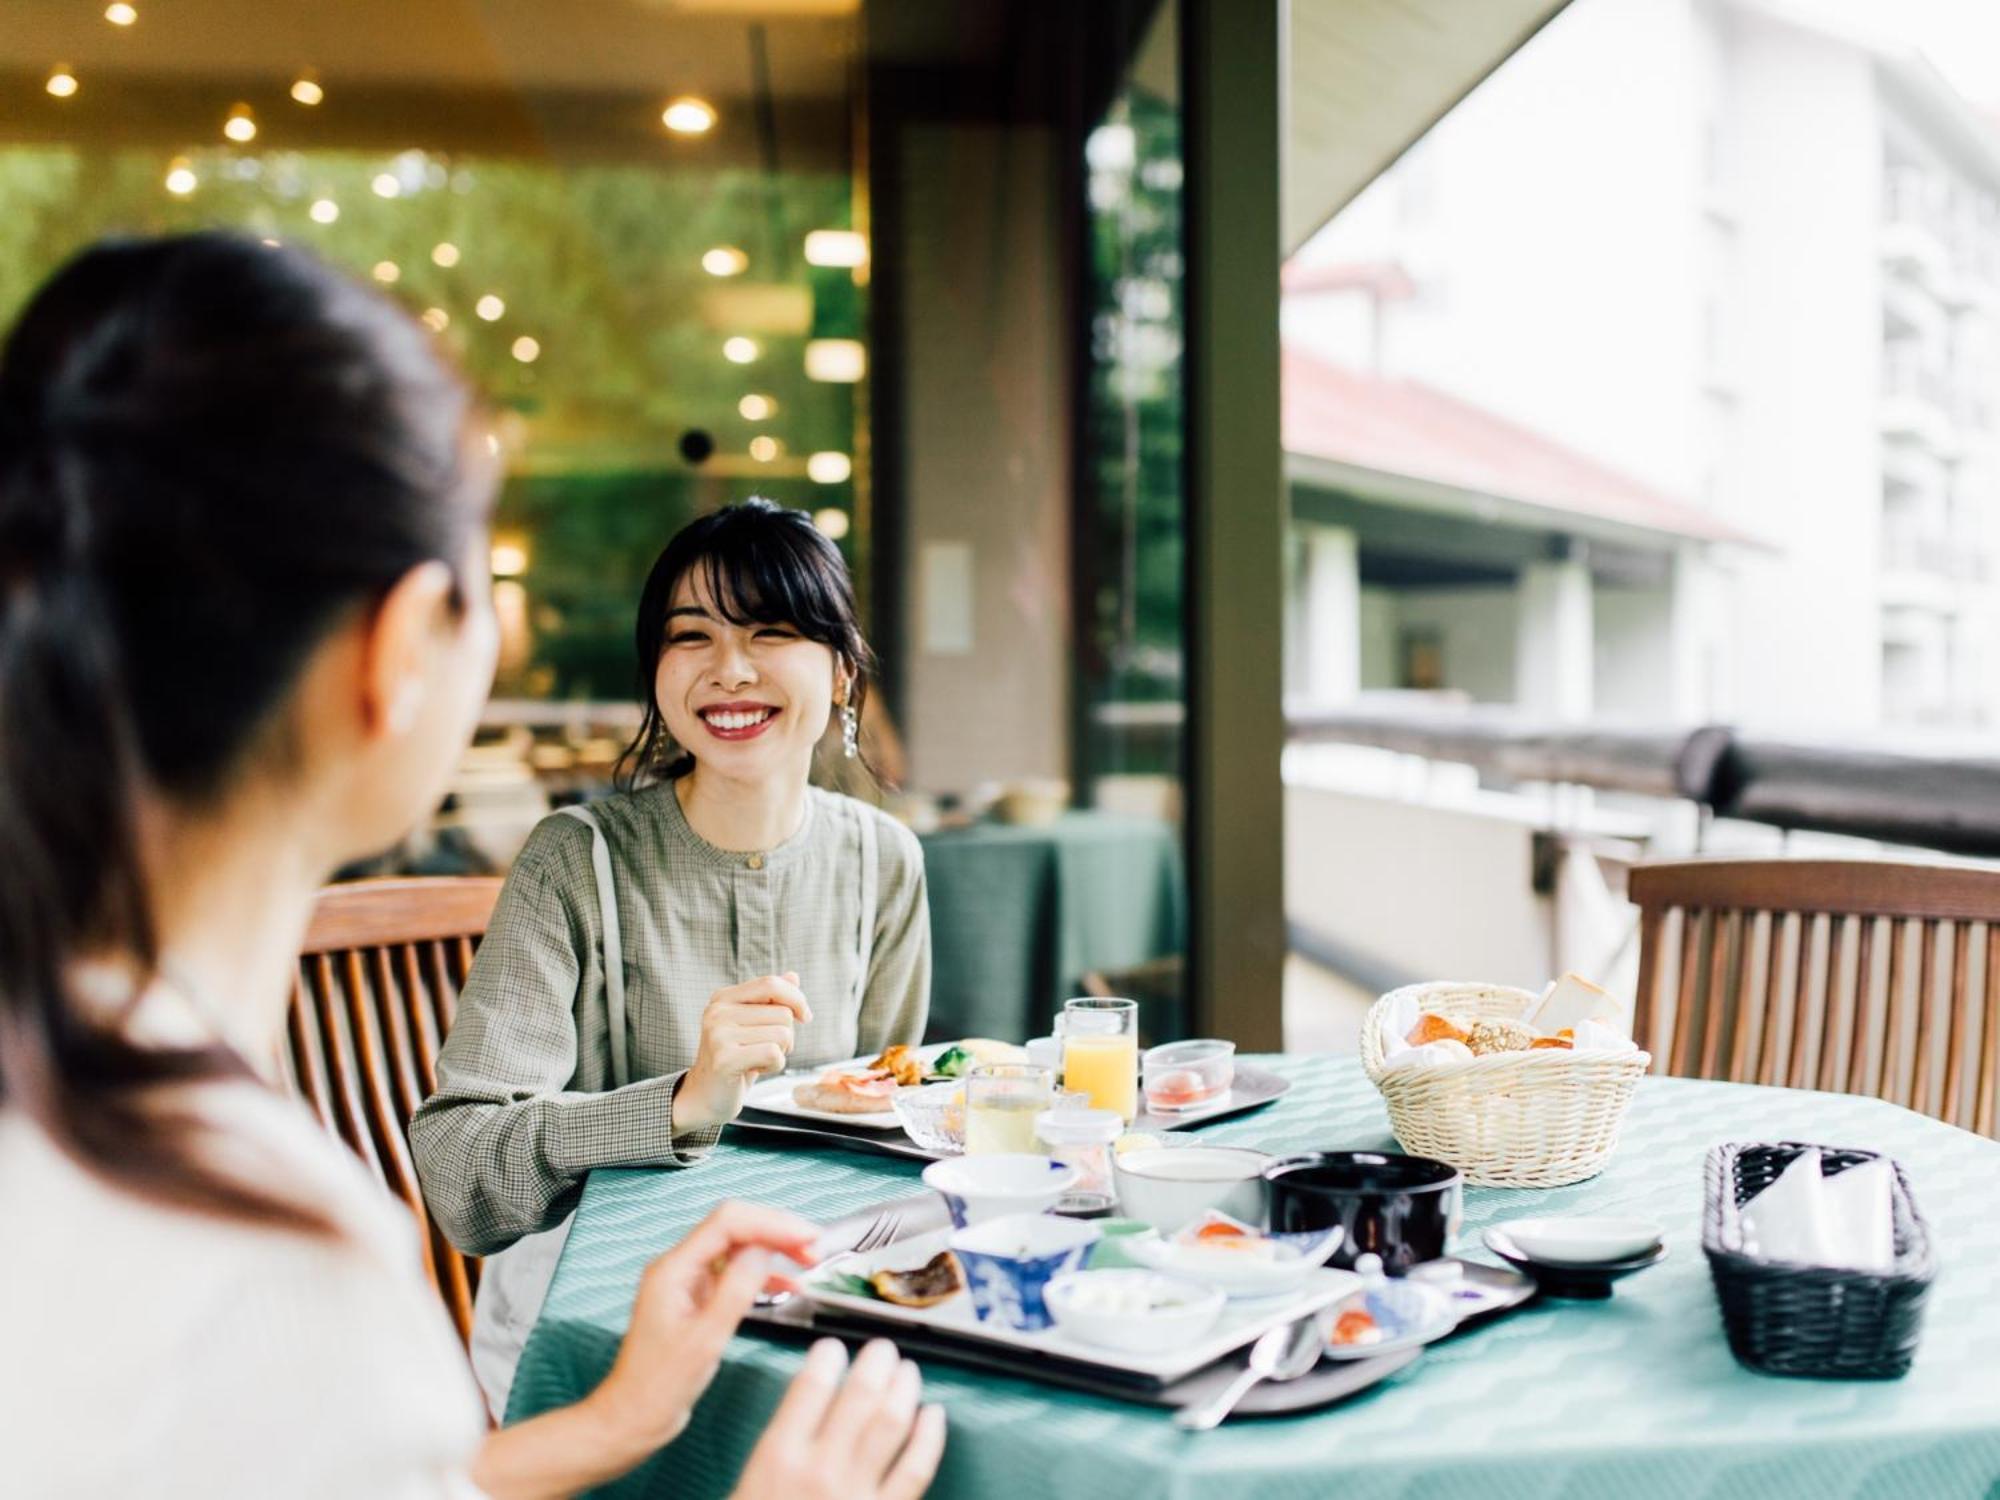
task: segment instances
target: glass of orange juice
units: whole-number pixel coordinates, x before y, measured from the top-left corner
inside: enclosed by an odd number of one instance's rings
[[[1064,1089],[1089,1094],[1091,1107],[1115,1111],[1129,1123],[1138,1113],[1138,1078],[1139,1064],[1137,1002],[1129,999],[1088,997],[1067,1000],[1061,1020]]]

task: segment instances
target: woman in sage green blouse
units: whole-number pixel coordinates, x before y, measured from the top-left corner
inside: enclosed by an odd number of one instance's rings
[[[645,719],[621,769],[622,793],[538,824],[510,872],[438,1061],[438,1086],[410,1127],[415,1156],[430,1212],[460,1249],[489,1256],[474,1331],[474,1363],[498,1411],[588,1171],[612,1165],[691,1166],[711,1147],[756,1077],[843,1059],[922,1038],[930,983],[929,926],[920,846],[905,828],[866,803],[808,785],[813,754],[834,723],[850,756],[870,654],[856,624],[851,584],[838,552],[804,514],[754,499],[695,520],[671,541],[649,575],[636,623]]]

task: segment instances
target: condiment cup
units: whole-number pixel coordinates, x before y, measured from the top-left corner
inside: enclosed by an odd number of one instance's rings
[[[964,1270],[977,1317],[1023,1331],[1035,1331],[1052,1326],[1044,1292],[1058,1275],[1079,1269],[1099,1233],[1092,1222],[1025,1212],[991,1219],[954,1232],[948,1243]]]

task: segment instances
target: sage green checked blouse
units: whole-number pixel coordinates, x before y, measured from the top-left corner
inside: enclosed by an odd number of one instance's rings
[[[715,1130],[676,1135],[671,1126],[671,1094],[697,1051],[701,1013],[714,991],[761,975],[797,971],[814,1019],[798,1030],[791,1066],[810,1067],[922,1039],[930,985],[929,925],[920,845],[903,825],[856,799],[813,788],[800,830],[777,848],[747,855],[708,844],[689,826],[671,783],[589,804],[608,844],[622,945],[628,1085],[615,1087],[607,1018],[600,907],[589,826],[558,814],[536,826],[507,879],[439,1057],[437,1089],[411,1121],[411,1142],[429,1210],[452,1241],[468,1253],[490,1254],[562,1220],[574,1206],[586,1173],[604,1165],[688,1165],[716,1140]],[[874,845],[876,880],[862,879],[863,850]],[[872,923],[862,927],[868,886],[873,886]]]

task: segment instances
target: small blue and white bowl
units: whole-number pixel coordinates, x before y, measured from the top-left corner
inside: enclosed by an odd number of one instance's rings
[[[978,1318],[1027,1333],[1050,1328],[1052,1319],[1046,1300],[1047,1287],[1056,1277],[1079,1270],[1100,1233],[1093,1223],[1038,1213],[1021,1213],[993,1219],[953,1233],[948,1244],[963,1268]]]
[[[955,1229],[962,1229],[1004,1216],[1050,1212],[1081,1175],[1076,1168],[1041,1155],[1002,1153],[954,1158],[936,1162],[923,1171],[922,1181],[943,1198]]]

